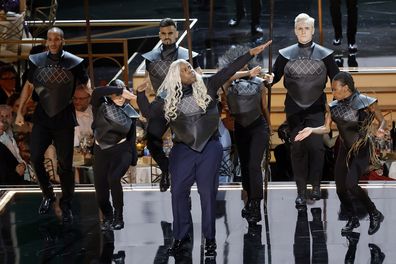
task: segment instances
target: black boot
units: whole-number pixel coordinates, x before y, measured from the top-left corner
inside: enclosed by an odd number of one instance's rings
[[[296,199],[295,201],[296,207],[306,206],[306,190],[298,190],[298,194]]]
[[[60,203],[60,207],[62,211],[62,221],[65,223],[72,223],[73,221],[73,214],[71,208],[70,201],[64,201],[61,197]]]
[[[385,258],[385,255],[377,245],[370,243],[368,244],[370,251],[371,259],[370,264],[382,264]]]
[[[342,57],[335,57],[335,61],[338,67],[343,67],[343,65],[344,61]]]
[[[160,191],[163,192],[167,191],[170,186],[169,174],[164,172],[164,173],[161,174],[160,183]]]
[[[250,201],[248,200],[245,205],[243,209],[241,210],[241,214],[242,218],[247,218],[247,217],[249,214],[249,207]]]
[[[243,10],[242,14],[237,14],[236,18],[233,18],[228,21],[228,26],[231,27],[235,27],[239,25],[241,20],[246,16],[246,10]]]
[[[313,185],[311,196],[313,200],[320,200],[321,198],[321,192],[320,185],[315,185],[314,187]]]
[[[263,30],[261,26],[259,25],[252,25],[251,28],[251,35],[262,34],[263,34]]]
[[[357,216],[350,216],[348,220],[346,225],[342,228],[341,232],[342,234],[352,232],[354,228],[356,228],[360,226],[359,220]]]
[[[384,216],[383,215],[380,211],[376,210],[372,213],[370,213],[370,222],[368,232],[369,235],[372,235],[378,231],[380,227],[381,222],[384,220]]]
[[[256,224],[256,223],[261,221],[262,217],[261,216],[261,207],[260,209],[261,200],[251,200],[248,204],[248,213],[245,217],[249,224]]]
[[[101,231],[108,231],[113,230],[112,226],[113,222],[113,210],[112,210],[109,212],[103,213],[103,218],[101,224]]]
[[[174,239],[171,246],[168,250],[168,254],[174,256],[179,254],[182,250],[184,248],[189,244],[191,240],[189,236],[187,234],[187,236],[180,240],[178,239]]]
[[[353,264],[355,260],[356,251],[358,242],[360,237],[360,233],[352,232],[351,232],[347,234],[346,237],[349,243],[347,252],[345,256],[345,260],[344,263],[347,264]]]
[[[205,255],[208,256],[215,256],[216,254],[217,245],[216,244],[216,240],[214,239],[205,239]]]
[[[357,56],[353,54],[349,54],[348,57],[348,62],[347,60],[348,66],[349,67],[358,67],[358,63],[356,57]]]
[[[114,213],[114,220],[113,218],[112,228],[115,230],[119,230],[124,228],[123,214],[123,210],[121,209],[116,209]]]
[[[56,199],[53,191],[53,187],[51,186],[47,187],[41,187],[43,194],[43,198],[39,207],[39,211],[38,209],[39,214],[44,215],[42,214],[47,214],[53,203]]]
[[[113,217],[109,218],[111,217],[104,217],[103,221],[102,219],[101,227],[101,231],[109,231],[113,230],[112,223],[113,225]]]

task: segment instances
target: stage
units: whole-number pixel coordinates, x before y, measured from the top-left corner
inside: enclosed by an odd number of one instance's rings
[[[384,214],[385,219],[377,233],[371,236],[367,234],[369,223],[368,216],[362,211],[360,225],[350,237],[341,236],[340,230],[345,224],[345,217],[340,211],[340,206],[333,182],[323,185],[323,199],[316,201],[309,200],[307,210],[297,210],[294,205],[296,191],[294,183],[269,183],[267,205],[266,210],[262,210],[263,219],[258,225],[248,228],[248,223],[240,216],[243,205],[243,197],[240,185],[221,185],[218,192],[216,226],[217,254],[216,258],[204,256],[202,244],[199,194],[194,186],[192,192],[193,238],[189,248],[176,258],[166,255],[172,239],[172,230],[171,193],[160,193],[157,186],[124,186],[124,211],[125,229],[118,231],[101,233],[99,226],[99,216],[93,187],[77,187],[73,207],[75,219],[74,224],[65,225],[61,223],[60,209],[56,205],[50,215],[40,216],[37,211],[41,198],[41,193],[37,188],[15,189],[2,189],[0,205],[2,209],[0,217],[1,238],[0,243],[0,263],[7,263],[165,263],[220,263],[224,264],[299,263],[343,263],[347,253],[351,255],[356,247],[355,263],[396,263],[396,229],[392,226],[395,221],[396,184],[392,182],[373,182],[363,185],[378,208]],[[376,255],[371,259],[369,244]],[[57,200],[61,194],[57,188]],[[349,239],[352,243],[348,251]]]

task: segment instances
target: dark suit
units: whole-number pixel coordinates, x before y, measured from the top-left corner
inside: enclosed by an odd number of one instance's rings
[[[19,163],[12,153],[4,144],[0,142],[0,185],[8,185],[21,184],[23,181],[23,176],[21,176],[15,171],[16,167]]]

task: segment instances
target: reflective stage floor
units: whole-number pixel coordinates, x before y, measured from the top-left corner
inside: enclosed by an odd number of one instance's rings
[[[352,258],[355,253],[354,263],[396,263],[396,229],[392,226],[396,219],[396,184],[380,182],[364,185],[377,207],[384,214],[385,219],[377,233],[371,236],[367,234],[369,220],[364,211],[361,215],[360,226],[348,237],[341,236],[340,230],[346,224],[333,184],[324,185],[323,199],[318,201],[309,201],[307,209],[298,211],[294,206],[296,191],[293,183],[269,184],[267,210],[262,210],[263,219],[258,225],[249,228],[245,220],[240,217],[243,206],[242,192],[240,186],[221,186],[218,193],[216,225],[217,254],[215,258],[205,257],[202,245],[199,195],[194,187],[191,194],[192,200],[193,232],[192,251],[187,250],[177,259],[166,254],[172,239],[172,229],[171,196],[170,192],[162,193],[158,191],[158,186],[124,188],[125,213],[125,229],[118,231],[101,233],[99,226],[99,215],[93,190],[89,188],[78,189],[73,202],[75,218],[74,224],[64,225],[60,223],[60,210],[56,205],[50,215],[38,216],[37,209],[42,197],[38,189],[15,191],[3,191],[0,206],[4,207],[0,215],[0,263],[159,263],[194,263],[251,264],[272,263],[276,264],[293,263],[343,263],[346,256]]]

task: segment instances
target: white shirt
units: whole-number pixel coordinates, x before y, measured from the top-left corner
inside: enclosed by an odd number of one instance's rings
[[[14,138],[13,137],[12,131],[7,131],[9,132],[3,132],[0,136],[0,142],[6,146],[17,160],[20,163],[25,163],[22,158],[20,154],[18,146]]]
[[[89,105],[87,109],[83,112],[79,111],[76,110],[76,117],[79,125],[75,127],[74,143],[74,147],[78,147],[81,139],[82,135],[93,135],[93,132],[91,127],[93,120],[93,114],[91,105]]]

